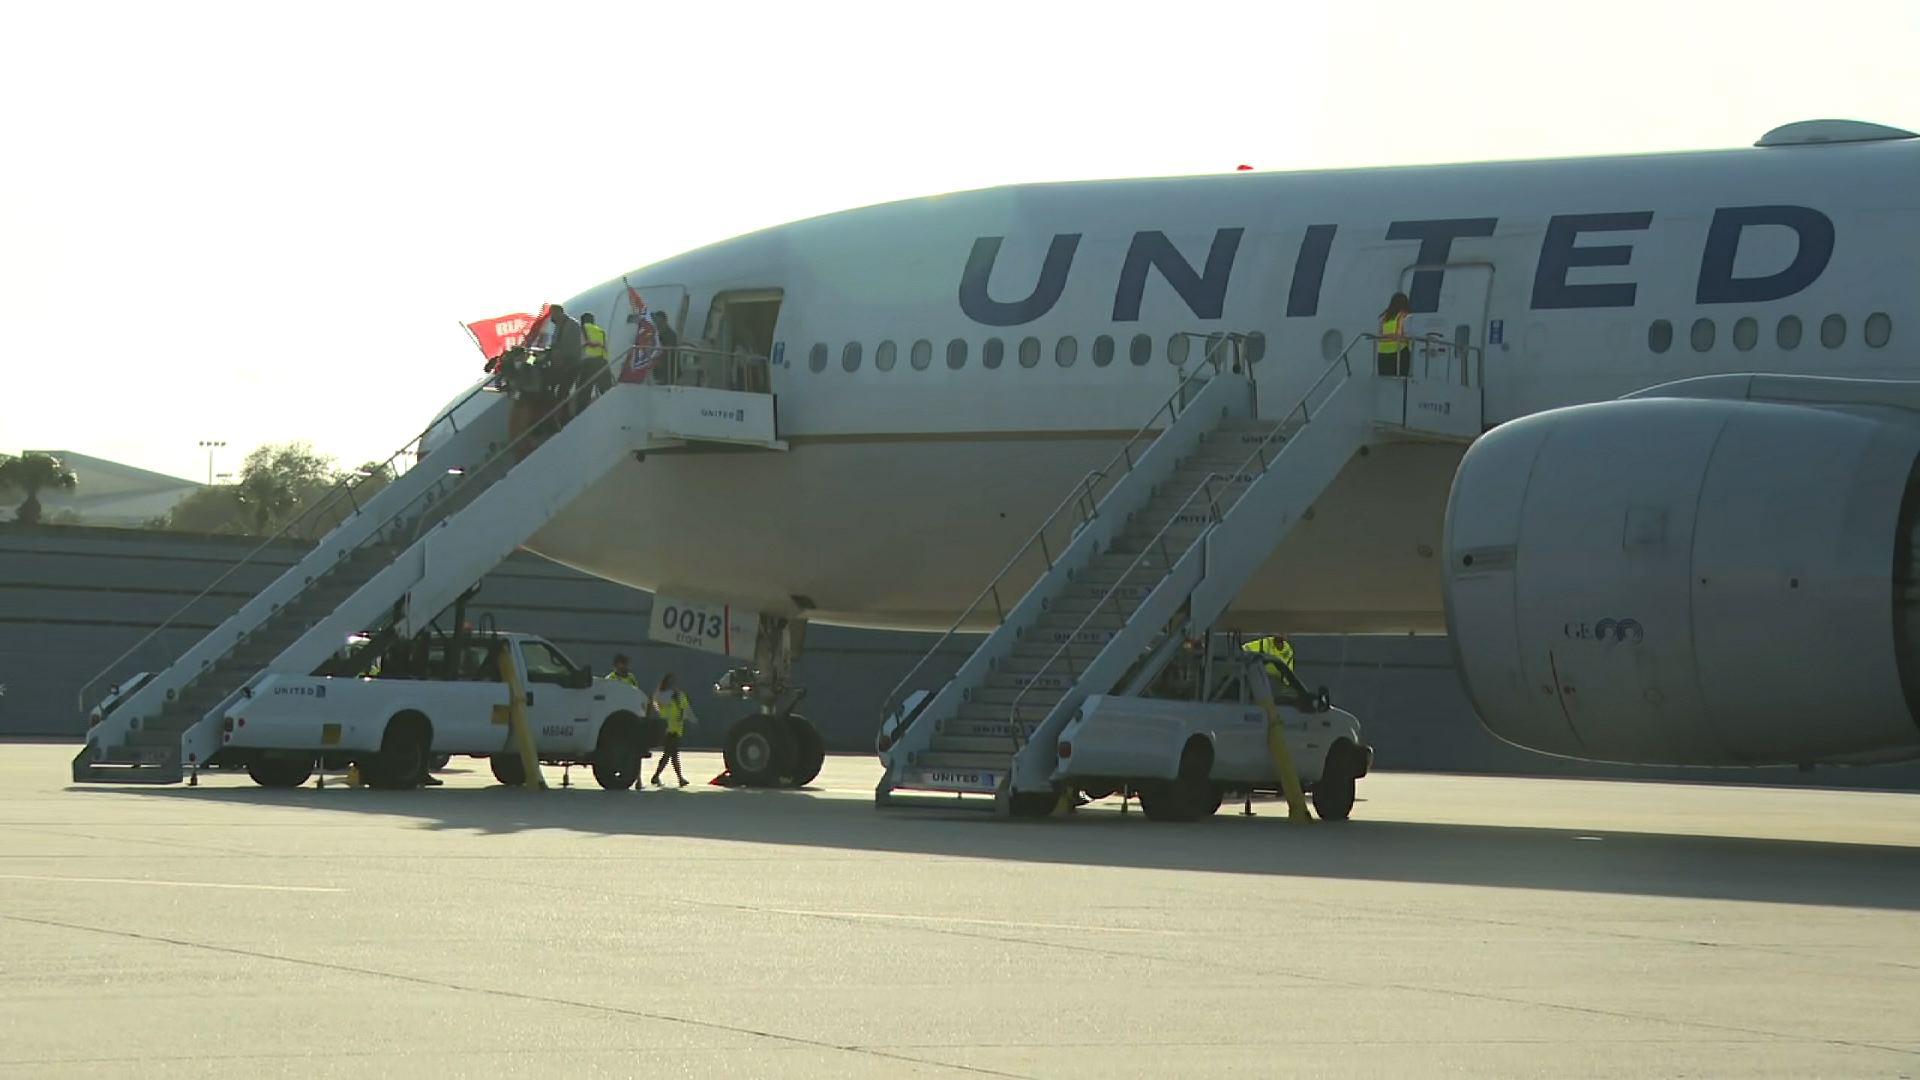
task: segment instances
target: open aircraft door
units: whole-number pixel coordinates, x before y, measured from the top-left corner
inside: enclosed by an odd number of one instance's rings
[[[1409,425],[1464,435],[1478,435],[1483,431],[1484,397],[1483,371],[1490,299],[1495,267],[1490,261],[1472,261],[1443,264],[1415,264],[1402,270],[1399,289],[1416,298],[1415,275],[1434,271],[1441,275],[1440,295],[1433,310],[1410,313],[1407,323],[1409,337],[1413,338],[1411,369],[1407,393],[1407,421]]]

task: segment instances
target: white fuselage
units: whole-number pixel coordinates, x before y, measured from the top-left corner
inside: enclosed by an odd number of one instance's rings
[[[638,270],[627,279],[672,316],[685,341],[726,342],[725,297],[776,289],[780,304],[771,338],[749,346],[772,354],[779,431],[790,451],[657,453],[619,466],[533,538],[533,550],[590,573],[643,588],[712,596],[831,624],[944,629],[1081,477],[1106,461],[1176,386],[1168,339],[1183,331],[1260,333],[1266,346],[1256,370],[1262,415],[1283,413],[1355,334],[1371,333],[1390,293],[1414,294],[1413,330],[1484,348],[1483,415],[1488,426],[1558,405],[1601,400],[1674,379],[1717,372],[1772,371],[1906,378],[1920,313],[1920,141],[1905,141],[1616,158],[1025,186],[963,193],[849,211],[736,238]],[[1436,554],[1458,447],[1397,444],[1356,460],[1241,594],[1233,622],[1294,633],[1443,629]],[[566,302],[611,324],[615,351],[632,337],[617,279]],[[1145,334],[1146,362],[1134,363],[1135,336]]]

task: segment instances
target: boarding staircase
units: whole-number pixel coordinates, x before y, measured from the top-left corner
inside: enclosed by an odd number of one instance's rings
[[[1057,737],[1088,695],[1142,693],[1186,639],[1205,633],[1352,458],[1373,443],[1409,439],[1467,442],[1480,433],[1480,387],[1467,355],[1435,366],[1430,359],[1411,377],[1377,377],[1372,370],[1374,336],[1358,335],[1290,407],[1273,419],[1258,416],[1252,365],[1242,363],[1240,337],[1212,334],[1203,361],[1106,465],[1083,479],[889,697],[876,745],[886,768],[875,801],[888,806],[897,791],[990,795],[1000,813],[1044,813],[1053,806]],[[998,622],[945,685],[929,690],[917,682],[953,636],[990,616]],[[1024,567],[1039,578],[1009,610],[1003,598]]]
[[[208,765],[228,735],[221,729],[225,712],[266,674],[310,675],[357,633],[405,637],[417,632],[628,455],[708,445],[785,449],[775,436],[772,394],[675,384],[675,369],[694,370],[697,350],[682,350],[644,382],[621,382],[595,397],[588,386],[511,438],[509,396],[478,386],[375,472],[384,477],[412,457],[415,463],[371,495],[364,479],[342,485],[274,539],[290,538],[311,518],[340,519],[303,558],[183,654],[153,671],[122,676],[200,601],[267,556],[275,541],[264,543],[102,673],[121,680],[91,712],[86,745],[72,761],[75,782],[174,783]]]

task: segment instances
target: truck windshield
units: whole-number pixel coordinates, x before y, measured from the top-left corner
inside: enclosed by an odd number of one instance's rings
[[[529,640],[521,642],[521,650],[526,666],[526,678],[531,683],[544,683],[565,685],[570,681],[574,668],[563,656],[544,642]]]

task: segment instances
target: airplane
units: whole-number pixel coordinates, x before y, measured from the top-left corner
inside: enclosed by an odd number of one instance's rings
[[[1856,121],[1809,121],[1778,128],[1747,149],[1571,159],[1019,185],[871,206],[762,230],[654,263],[564,301],[617,320],[629,281],[694,344],[767,356],[786,453],[652,454],[615,467],[525,546],[572,568],[664,595],[694,594],[811,623],[945,631],[1066,492],[1105,461],[1159,403],[1212,334],[1242,341],[1261,411],[1285,409],[1343,353],[1372,364],[1370,334],[1391,293],[1411,297],[1413,333],[1475,362],[1481,438],[1471,443],[1399,441],[1349,464],[1240,591],[1218,625],[1296,633],[1450,632],[1472,700],[1494,734],[1544,752],[1612,761],[1715,765],[1896,759],[1920,755],[1920,673],[1911,650],[1920,619],[1907,605],[1906,530],[1915,515],[1913,335],[1920,321],[1920,137]],[[1692,553],[1756,590],[1701,608],[1681,550],[1655,577],[1633,547],[1662,537],[1738,547],[1778,539],[1755,556]],[[1738,408],[1772,410],[1770,453],[1715,459],[1713,431]],[[1745,514],[1690,533],[1702,475],[1745,489]],[[989,629],[992,613],[973,608],[961,629]],[[1785,574],[1794,600],[1755,584]]]
[[[994,794],[996,811],[1043,814],[1056,801],[1057,737],[1089,694],[1144,692],[1189,644],[1212,632],[1446,633],[1475,712],[1497,737],[1545,753],[1612,762],[1718,766],[1877,762],[1920,757],[1920,384],[1910,372],[1920,301],[1920,135],[1881,125],[1826,119],[1776,127],[1747,149],[1575,159],[1020,185],[884,204],[769,228],[648,265],[563,301],[606,327],[621,374],[569,423],[515,434],[530,400],[468,389],[416,442],[418,464],[378,491],[330,493],[338,523],[308,555],[163,670],[124,674],[161,645],[156,629],[94,680],[120,679],[93,712],[75,780],[189,781],[228,741],[226,710],[265,674],[307,676],[354,630],[405,640],[459,614],[474,582],[517,544],[584,572],[654,592],[652,637],[745,659],[715,690],[759,706],[724,736],[729,772],[751,783],[794,783],[819,733],[797,714],[793,667],[810,624],[987,634],[950,676],[935,647],[884,701],[875,745],[886,767],[875,801],[901,790]],[[429,751],[431,724],[378,717],[382,755]],[[1383,355],[1386,307],[1405,296],[1406,362]],[[651,348],[648,314],[665,316],[679,347]]]

